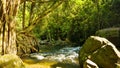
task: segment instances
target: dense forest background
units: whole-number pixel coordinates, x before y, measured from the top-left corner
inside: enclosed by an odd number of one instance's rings
[[[12,67],[19,68],[81,68],[95,67],[98,68],[98,67],[105,68],[119,68],[120,66],[119,60],[120,58],[120,52],[119,54],[120,46],[120,13],[120,0],[0,0],[0,68],[8,67],[9,68],[14,68]]]
[[[54,0],[21,0],[17,1],[18,0],[12,1],[13,0],[7,1],[0,0],[0,20],[1,32],[0,36],[1,35],[0,39],[2,39],[2,41],[0,44],[3,47],[2,52],[6,52],[5,49],[6,48],[7,50],[8,46],[13,46],[13,42],[14,41],[15,46],[17,44],[18,49],[24,46],[32,45],[36,45],[37,43],[35,42],[39,39],[42,40],[46,40],[50,42],[54,42],[55,41],[60,40],[68,42],[73,43],[77,46],[78,45],[82,45],[86,39],[90,36],[95,34],[96,31],[104,28],[115,27],[119,27],[120,25],[120,0]],[[30,46],[28,47],[33,49],[31,50],[37,50]],[[13,48],[9,48],[7,52],[12,49]],[[17,7],[19,7],[18,11],[17,12]],[[13,40],[13,41],[9,42],[11,41],[9,40]],[[7,41],[5,40],[8,39]]]
[[[120,1],[118,0],[65,0],[61,1],[57,0],[55,1],[44,1],[38,0],[35,2],[26,2],[22,4],[21,4],[17,17],[17,29],[18,31],[28,27],[31,23],[32,25],[30,28],[34,28],[32,29],[24,31],[25,32],[30,32],[36,37],[42,40],[46,40],[47,39],[48,41],[61,40],[72,42],[78,44],[82,44],[85,40],[85,39],[91,35],[94,35],[97,30],[105,28],[114,27],[119,27],[120,25]]]

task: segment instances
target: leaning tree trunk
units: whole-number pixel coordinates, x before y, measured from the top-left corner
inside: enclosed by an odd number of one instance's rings
[[[16,39],[15,24],[15,18],[18,7],[20,3],[20,0],[0,0],[0,50],[1,48],[0,53],[3,54],[12,54],[10,53],[15,54],[17,53],[16,43]]]

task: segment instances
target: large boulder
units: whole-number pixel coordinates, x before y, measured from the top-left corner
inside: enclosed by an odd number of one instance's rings
[[[96,31],[96,35],[101,37],[105,37],[106,38],[116,46],[118,47],[116,48],[120,48],[120,28],[105,28],[107,29],[103,29]]]
[[[120,64],[118,62],[120,59],[120,53],[117,49],[112,43],[107,40],[107,39],[96,36],[92,36],[88,38],[85,43],[82,47],[79,54],[79,61],[81,68],[83,68],[83,63],[88,59],[89,59],[94,62],[101,68],[115,68],[118,67],[116,66]]]
[[[16,55],[11,54],[7,54],[0,57],[0,68],[25,68],[25,67],[21,59]]]

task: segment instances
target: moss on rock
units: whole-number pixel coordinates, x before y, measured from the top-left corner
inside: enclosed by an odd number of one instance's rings
[[[16,55],[11,54],[7,54],[0,57],[0,68],[25,68],[25,67],[21,59]]]
[[[116,46],[117,46],[118,50],[120,47],[120,28],[105,28],[107,29],[103,29],[96,31],[96,35],[101,37],[105,37],[106,38]]]
[[[116,63],[119,61],[120,57],[120,53],[117,49],[112,43],[107,40],[107,39],[96,36],[92,36],[88,38],[83,46],[80,51],[79,56],[79,61],[81,68],[83,68],[83,63],[88,59],[89,59],[97,64],[99,67],[104,68],[116,68],[117,67]]]
[[[96,35],[103,37],[119,37],[119,34],[120,28],[105,28],[107,29],[103,29],[96,31]]]

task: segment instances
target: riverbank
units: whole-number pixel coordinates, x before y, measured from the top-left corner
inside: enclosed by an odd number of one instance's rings
[[[70,63],[60,62],[52,61],[44,60],[38,61],[31,59],[22,59],[24,63],[26,68],[79,68],[79,63],[78,62],[76,63]]]

